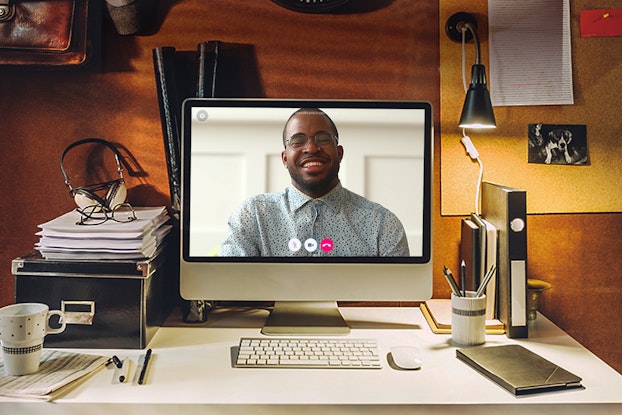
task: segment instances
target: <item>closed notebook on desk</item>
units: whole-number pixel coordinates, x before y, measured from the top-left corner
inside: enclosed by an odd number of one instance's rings
[[[573,374],[520,345],[505,345],[501,346],[456,349],[456,357],[463,361],[504,388],[516,395],[522,395],[557,390],[581,387],[581,378]]]

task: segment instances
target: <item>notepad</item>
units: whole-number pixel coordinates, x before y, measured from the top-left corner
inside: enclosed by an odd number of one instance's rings
[[[421,304],[420,305],[420,309],[431,329],[436,334],[451,334],[451,301],[448,299],[430,299]],[[496,319],[492,319],[490,320],[486,320],[486,334],[505,334],[503,323]]]
[[[501,346],[456,349],[456,357],[475,369],[515,395],[521,395],[582,387],[581,378],[549,361],[520,345],[505,345]]]

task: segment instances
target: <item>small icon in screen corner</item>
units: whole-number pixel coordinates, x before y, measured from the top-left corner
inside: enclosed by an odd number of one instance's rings
[[[196,117],[198,121],[202,122],[206,122],[208,119],[208,112],[205,110],[200,110],[196,113]]]

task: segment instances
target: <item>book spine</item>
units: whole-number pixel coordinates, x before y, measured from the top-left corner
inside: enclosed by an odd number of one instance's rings
[[[462,219],[461,226],[460,259],[465,262],[466,268],[466,283],[465,287],[460,287],[462,290],[463,288],[467,291],[476,291],[478,287],[480,278],[480,255],[481,249],[480,234],[480,230],[477,225],[473,223],[470,219]]]
[[[472,213],[470,218],[473,223],[479,228],[479,254],[480,256],[478,260],[479,264],[478,269],[479,273],[477,278],[480,283],[482,281],[487,270],[486,265],[486,244],[487,232],[486,225],[481,217],[477,213]]]
[[[498,231],[496,227],[488,222],[486,222],[487,235],[486,238],[486,269],[489,269],[493,266],[498,267]],[[497,291],[498,269],[497,268],[486,289],[487,303],[487,319],[498,319],[498,298]]]
[[[180,136],[181,108],[175,83],[175,55],[176,51],[174,47],[158,47],[153,50],[153,57],[157,91],[164,142],[165,153],[168,172],[170,193],[172,209],[175,214],[179,214],[181,199],[181,175]]]
[[[218,61],[220,49],[220,41],[209,41],[200,43],[197,48],[198,66],[198,77],[196,95],[199,98],[212,98],[216,97],[216,77],[218,66]]]

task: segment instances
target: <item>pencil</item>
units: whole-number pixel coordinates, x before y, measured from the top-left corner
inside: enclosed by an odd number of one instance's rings
[[[466,265],[464,260],[462,260],[461,265],[461,270],[460,268],[461,274],[461,280],[462,296],[465,297],[466,297]]]
[[[459,297],[462,296],[452,273],[445,265],[443,270],[445,278],[446,278],[454,295]]]
[[[497,267],[493,264],[488,271],[484,277],[482,282],[476,293],[476,297],[480,297],[483,293],[492,276],[494,275],[496,268]]]

